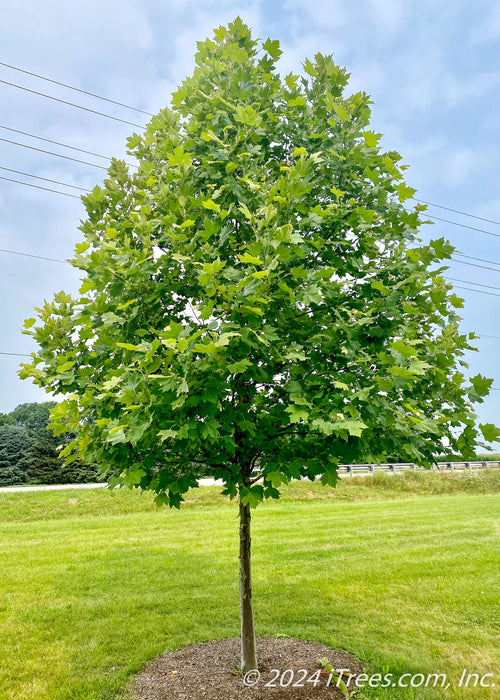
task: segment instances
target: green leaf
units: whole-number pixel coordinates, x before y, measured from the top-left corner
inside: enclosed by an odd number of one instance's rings
[[[251,365],[251,361],[246,358],[230,364],[229,364],[227,368],[229,372],[235,374],[243,372],[247,367]]]
[[[270,54],[273,59],[277,60],[281,56],[282,52],[280,48],[279,41],[277,40],[272,40],[268,38],[262,45],[262,47],[266,52]]]
[[[82,242],[75,245],[75,253],[78,255],[83,254],[90,246],[91,245],[87,242]]]
[[[482,433],[485,440],[489,442],[496,442],[500,440],[500,428],[491,423],[484,424],[479,424],[479,427]]]
[[[237,256],[241,262],[245,263],[249,263],[257,265],[264,265],[264,262],[258,258],[249,254],[250,253],[244,253],[243,255],[239,255]]]
[[[372,131],[367,131],[363,133],[363,136],[365,140],[366,145],[370,148],[374,148],[378,143],[382,134],[379,134]]]
[[[166,430],[162,430],[158,431],[158,436],[160,437],[161,441],[162,442],[163,442],[167,439],[172,438],[176,438],[178,434],[178,431],[171,429],[164,429]]]
[[[117,341],[116,346],[119,347],[130,350],[144,352],[144,348],[140,346],[128,343],[118,342]]]
[[[110,378],[110,379],[103,382],[102,386],[105,391],[110,391],[116,387],[121,381],[122,377],[118,376],[114,376]]]
[[[347,434],[358,437],[361,437],[362,433],[367,427],[365,423],[361,420],[347,419],[341,419],[333,422],[332,426],[334,431],[343,431],[347,432]]]
[[[220,206],[215,202],[211,199],[207,199],[209,200],[202,200],[201,203],[202,205],[205,209],[212,210],[218,213],[220,212]]]
[[[342,105],[338,103],[334,103],[332,106],[333,109],[343,122],[344,121],[348,121],[350,117],[349,113],[346,108]]]
[[[335,430],[336,424],[330,421],[326,421],[320,418],[316,418],[312,423],[313,427],[318,429],[322,433],[328,436],[332,435]]]
[[[312,63],[308,58],[306,58],[303,64],[305,72],[312,76],[313,78],[317,76],[317,72],[315,67]]]
[[[235,112],[236,112],[235,117],[237,121],[249,126],[253,127],[259,125],[262,120],[259,114],[255,111],[251,105],[237,105]]]
[[[125,434],[125,430],[126,426],[122,425],[113,428],[110,430],[108,436],[106,437],[106,441],[112,444],[117,444],[127,442],[127,438]]]
[[[409,358],[416,355],[416,351],[412,344],[406,343],[402,340],[398,340],[392,343],[391,347],[404,357]]]
[[[494,380],[485,377],[479,374],[478,374],[470,378],[470,381],[473,387],[475,392],[480,396],[484,396],[488,395],[491,386]]]
[[[175,149],[173,153],[167,156],[169,164],[172,166],[189,166],[191,163],[191,158],[189,154],[185,153],[182,147],[178,145]]]
[[[306,98],[302,96],[299,96],[288,100],[288,106],[290,107],[303,106],[306,104]]]
[[[251,508],[255,508],[263,500],[263,496],[264,492],[262,486],[258,485],[259,486],[254,486],[248,489],[241,489],[241,501],[243,505],[250,505]]]
[[[284,410],[290,414],[289,423],[298,423],[301,421],[307,422],[309,415],[309,411],[296,405],[291,404]]]
[[[242,334],[233,331],[231,332],[222,333],[215,342],[214,345],[218,348],[222,347],[226,347],[230,342],[232,338],[238,337]]]
[[[403,202],[413,197],[417,190],[408,186],[404,182],[395,186],[395,189],[398,193],[400,202]]]
[[[321,482],[323,485],[327,485],[335,487],[339,479],[337,467],[334,467],[327,471],[322,474],[321,478]]]
[[[265,474],[265,479],[271,483],[274,488],[279,488],[283,484],[288,484],[289,480],[283,473],[278,471],[273,471],[275,472],[270,472]]]

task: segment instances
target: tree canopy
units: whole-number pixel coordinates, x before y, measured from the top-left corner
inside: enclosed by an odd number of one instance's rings
[[[248,508],[267,497],[279,497],[279,486],[293,478],[320,476],[324,483],[336,484],[338,462],[379,462],[389,453],[429,467],[437,450],[472,455],[481,433],[487,440],[499,436],[493,425],[478,426],[473,406],[487,394],[491,381],[478,375],[467,382],[463,356],[474,336],[460,333],[457,310],[463,304],[443,278],[440,261],[450,257],[454,248],[442,238],[424,245],[418,235],[423,207],[406,204],[415,192],[404,183],[401,156],[380,146],[380,135],[369,129],[370,101],[366,93],[344,94],[349,74],[321,53],[304,63],[304,75],[279,76],[276,65],[281,53],[278,41],[257,42],[239,18],[198,45],[195,71],[172,96],[172,103],[151,119],[143,134],[134,134],[127,142],[139,168],[113,159],[104,183],[83,198],[87,215],[72,263],[84,273],[79,295],[59,293],[24,324],[39,345],[33,360],[21,372],[50,391],[68,396],[51,411],[55,431],[75,430],[79,436],[64,452],[70,460],[73,447],[104,468],[109,481],[156,491],[157,502],[178,506],[185,492],[204,474],[224,480],[224,491]]]
[[[11,419],[18,425],[22,426],[32,434],[46,429],[48,425],[50,416],[50,410],[56,406],[56,401],[41,402],[43,403],[36,402],[19,404],[8,416]]]
[[[80,457],[69,465],[59,458],[60,451],[75,438],[75,434],[66,432],[57,436],[47,429],[49,422],[50,410],[57,405],[55,401],[41,403],[26,403],[20,404],[8,414],[0,414],[0,484],[4,486],[17,485],[21,483],[40,484],[85,483],[100,481],[98,467],[94,464],[84,464]]]
[[[114,159],[104,184],[83,198],[89,216],[82,225],[85,241],[77,245],[73,264],[85,273],[79,297],[73,298],[62,292],[39,310],[40,326],[32,319],[25,324],[40,346],[34,361],[22,372],[50,390],[70,395],[53,409],[53,422],[58,430],[78,430],[77,447],[92,459],[106,464],[111,479],[156,490],[159,501],[177,505],[201,473],[223,479],[231,496],[241,487],[241,464],[263,476],[262,483],[245,486],[243,498],[253,505],[292,477],[322,475],[324,482],[335,483],[338,461],[376,461],[388,453],[428,466],[443,436],[453,451],[470,455],[479,436],[472,404],[486,395],[491,381],[477,375],[468,386],[461,366],[470,339],[460,333],[456,308],[462,305],[443,278],[439,261],[454,250],[443,238],[422,246],[417,236],[421,206],[409,210],[403,205],[415,192],[405,184],[399,155],[379,148],[379,135],[369,130],[370,100],[363,92],[344,97],[348,74],[322,54],[304,62],[304,77],[289,74],[282,80],[276,70],[280,44],[269,39],[260,46],[238,19],[198,46],[195,73],[173,94],[172,105],[153,117],[143,134],[129,138],[130,152],[138,158],[138,172]],[[483,425],[484,438],[493,437],[494,428]]]
[[[24,427],[7,423],[0,426],[0,486],[8,486],[14,484],[21,484],[27,482],[29,478],[28,470],[29,468],[29,462],[28,455],[32,440],[28,431]]]

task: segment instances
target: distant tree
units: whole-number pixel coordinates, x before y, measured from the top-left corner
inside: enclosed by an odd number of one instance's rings
[[[13,425],[16,423],[15,422],[9,414],[0,413],[0,426],[7,425]]]
[[[25,427],[31,433],[35,433],[41,430],[46,429],[49,423],[50,411],[57,403],[53,401],[43,402],[24,403],[19,405],[8,415],[16,424]]]
[[[101,481],[99,470],[95,465],[86,463],[80,458],[68,464],[60,457],[60,452],[69,442],[75,438],[74,434],[64,433],[58,436],[43,428],[33,436],[33,440],[27,452],[29,483],[39,484],[87,483]]]
[[[30,445],[32,440],[27,430],[21,426],[7,424],[0,426],[0,486],[6,486],[22,484],[28,481],[29,476],[28,473],[29,464],[27,456]]]
[[[199,45],[194,73],[173,96],[173,106],[152,118],[143,135],[133,135],[128,144],[140,167],[131,173],[124,161],[112,161],[105,184],[83,197],[89,217],[82,225],[85,241],[77,245],[73,264],[85,274],[78,296],[60,293],[24,325],[40,346],[35,359],[20,372],[52,392],[70,395],[51,410],[55,432],[78,431],[78,437],[64,452],[72,460],[75,447],[91,461],[103,463],[110,482],[154,490],[158,502],[178,506],[200,475],[208,473],[224,481],[224,493],[239,499],[242,667],[246,670],[257,667],[253,618],[250,557],[250,509],[266,498],[278,498],[280,485],[303,476],[335,485],[339,462],[382,461],[387,453],[429,467],[442,438],[448,439],[446,451],[472,455],[481,431],[486,440],[497,439],[499,432],[491,423],[477,427],[473,404],[487,395],[491,381],[478,375],[466,383],[461,365],[471,337],[460,334],[456,309],[462,305],[442,276],[441,259],[450,257],[454,248],[441,239],[424,246],[418,239],[421,205],[408,211],[404,204],[415,192],[404,183],[399,154],[380,150],[379,135],[369,130],[370,100],[363,92],[344,97],[347,73],[322,54],[304,62],[305,78],[291,74],[282,79],[275,66],[281,52],[277,40],[258,45],[240,19]]]
[[[62,439],[45,429],[43,429],[37,432],[27,454],[27,459],[29,467],[29,479],[32,484],[54,484],[63,483],[63,474],[64,462],[59,456],[60,450],[65,444],[61,445]]]

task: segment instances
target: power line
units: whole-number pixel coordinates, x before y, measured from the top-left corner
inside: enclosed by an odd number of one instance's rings
[[[16,251],[13,250],[0,248],[0,252],[38,259],[56,262],[66,264],[72,264],[67,260],[59,259]],[[485,285],[477,282],[460,280],[453,278],[446,277],[445,279],[451,281],[455,281],[471,285],[484,287],[491,289],[500,290],[498,286]],[[494,296],[500,296],[500,295],[495,294],[478,289],[473,289],[456,285],[454,285],[454,288],[463,289],[463,290],[480,292]],[[481,337],[496,338],[496,336],[492,336],[481,334]],[[21,184],[25,184],[29,186],[29,183],[19,183]],[[64,192],[59,194],[65,194]],[[68,196],[74,196],[73,194]]]
[[[466,265],[475,267],[483,269],[491,270],[496,272],[500,272],[500,270],[495,268],[468,262],[466,261],[458,260],[454,258],[451,258],[452,261]]]
[[[500,336],[489,335],[481,334],[477,334],[481,337],[479,339],[481,338],[496,339],[500,340]]]
[[[80,190],[84,192],[88,192],[88,190],[84,188],[56,180],[39,176],[9,168],[0,165],[0,169],[6,171],[29,177],[48,182],[61,185],[67,187]]]
[[[459,251],[455,251],[455,255],[459,255],[461,257],[465,257],[465,258],[483,262],[486,262],[495,265],[500,266],[500,263],[486,259],[476,257],[464,254]]]
[[[136,107],[111,99],[95,93],[90,92],[48,77],[8,64],[4,62],[0,62],[2,66],[37,78],[95,98],[119,106],[129,109],[148,116],[154,116],[154,114]],[[415,201],[430,206],[453,212],[458,214],[496,225],[500,225],[500,222],[449,207],[439,204],[418,198],[414,198]],[[108,117],[111,115],[103,115]]]
[[[486,218],[482,217],[458,210],[442,205],[430,202],[417,198],[412,198],[417,202],[449,211],[465,216],[496,225],[500,225],[500,222]]]
[[[444,278],[451,281],[474,285],[497,290],[500,290],[500,286],[497,286],[487,285],[471,281],[463,280],[447,277]]]
[[[48,99],[80,109],[112,120],[133,126],[144,130],[144,125],[140,125],[108,114],[79,105],[75,103],[48,95],[44,93],[33,90],[20,85],[16,84],[0,79],[0,83],[8,85],[39,96],[42,96]]]
[[[103,170],[108,170],[105,166],[100,165],[60,154],[25,144],[20,143],[12,140],[0,137],[0,141],[8,143],[22,147],[39,152],[47,154],[68,160],[91,166]]]
[[[79,196],[57,190],[50,188],[40,186],[6,177],[0,176],[0,179],[3,180],[27,186],[41,190],[49,191],[55,193],[80,200]]]
[[[60,181],[47,178],[1,166],[0,169],[33,178],[45,181],[86,192],[89,192],[84,188]],[[0,141],[5,141],[12,144],[21,146],[64,158],[67,158],[74,161],[100,168],[106,169],[102,166],[71,158],[16,142],[6,139],[0,138]],[[49,188],[42,187],[10,178],[0,177],[0,179],[18,184],[32,187],[79,199],[81,197]],[[489,267],[451,258],[455,262],[484,269],[500,272],[499,270]],[[493,289],[500,289],[500,287],[494,286],[451,278],[446,278],[452,281],[456,281],[479,286],[487,287]],[[484,261],[500,267],[500,263],[459,253],[455,254],[471,259]],[[29,257],[38,257],[43,259],[54,260],[41,256],[29,256],[25,254]],[[0,251],[16,253],[17,252],[0,249]],[[470,290],[473,291],[481,291],[479,290]],[[17,253],[18,254],[23,255],[23,253]],[[463,287],[458,288],[465,289]]]
[[[2,125],[0,125],[0,129],[3,129],[63,147],[107,160],[111,160],[111,157],[60,142]],[[0,138],[0,140],[16,145],[74,161],[80,163],[103,169],[108,169],[103,166],[48,151],[10,140]],[[438,217],[428,215],[430,219],[435,219],[443,222],[473,230],[497,237],[500,237],[500,235],[481,229]],[[465,215],[492,223],[500,225],[500,222],[498,222],[469,214],[440,205],[428,203],[423,200],[414,200],[427,204]],[[500,263],[465,255],[458,252],[454,254],[471,259],[486,262],[500,266]],[[136,164],[125,161],[130,167],[139,168]],[[493,268],[483,268],[487,270]],[[0,65],[4,65],[1,61]]]
[[[496,294],[491,292],[484,291],[479,289],[473,289],[457,285],[454,285],[454,288],[459,289],[480,293],[493,296],[500,297],[500,294]]]
[[[21,256],[34,258],[44,260],[67,264],[71,264],[67,260],[59,259],[32,254],[25,253],[23,252],[0,248],[0,252],[4,252],[4,253],[20,255]]]
[[[1,352],[0,351],[0,355],[13,356],[32,357],[31,355],[23,353],[2,352]]]
[[[0,65],[8,68],[52,83],[83,94],[126,108],[148,116],[154,116],[153,114],[135,107],[98,95],[56,80],[37,74],[33,72],[16,67],[0,61]]]
[[[460,227],[467,229],[476,231],[492,236],[500,238],[500,234],[497,234],[492,232],[467,225],[432,215],[432,216],[426,213],[425,215],[430,219],[439,221],[451,224]]]
[[[70,145],[50,139],[36,135],[20,130],[9,127],[4,125],[0,125],[0,129],[6,130],[33,138],[42,141],[54,144],[68,149],[78,151],[90,155],[101,158],[108,161],[112,159],[112,158],[98,153]],[[126,163],[129,165],[136,168],[139,167],[135,164],[131,163]]]

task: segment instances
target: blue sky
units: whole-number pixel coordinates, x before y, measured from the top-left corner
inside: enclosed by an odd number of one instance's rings
[[[319,2],[300,0],[197,0],[138,0],[32,1],[1,0],[0,61],[154,113],[167,104],[176,85],[192,70],[196,43],[239,14],[260,38],[279,38],[283,52],[280,69],[300,71],[302,61],[318,52],[329,53],[351,73],[350,91],[365,90],[373,99],[372,128],[384,134],[383,146],[399,151],[409,168],[406,179],[422,199],[500,223],[500,199],[498,169],[500,158],[499,120],[500,94],[500,5],[492,0],[437,3],[433,0],[323,0]],[[465,299],[462,329],[483,334],[470,358],[471,372],[495,378],[494,387],[500,389],[500,369],[497,359],[500,330],[500,226],[430,206],[431,215],[488,231],[491,235],[439,221],[423,230],[423,238],[446,236],[464,256],[449,266],[448,277],[473,283],[456,292]],[[80,239],[78,224],[85,211],[77,199],[0,180],[0,248],[65,260]],[[105,155],[124,156],[126,137],[137,128],[34,95],[0,82],[1,125]],[[66,264],[0,252],[1,352],[28,353],[34,349],[31,339],[21,334],[23,319],[33,315],[32,309],[59,290],[77,291],[79,274]],[[87,188],[100,182],[106,171],[0,141],[0,166]],[[79,94],[0,65],[0,79],[107,113],[140,125],[148,119],[144,115]],[[0,411],[11,411],[18,403],[51,398],[29,382],[16,378],[20,357],[0,355]],[[106,162],[0,128],[0,137],[102,165]],[[495,391],[477,410],[482,421],[500,423],[500,391]],[[76,190],[0,170],[0,175],[78,195]]]

